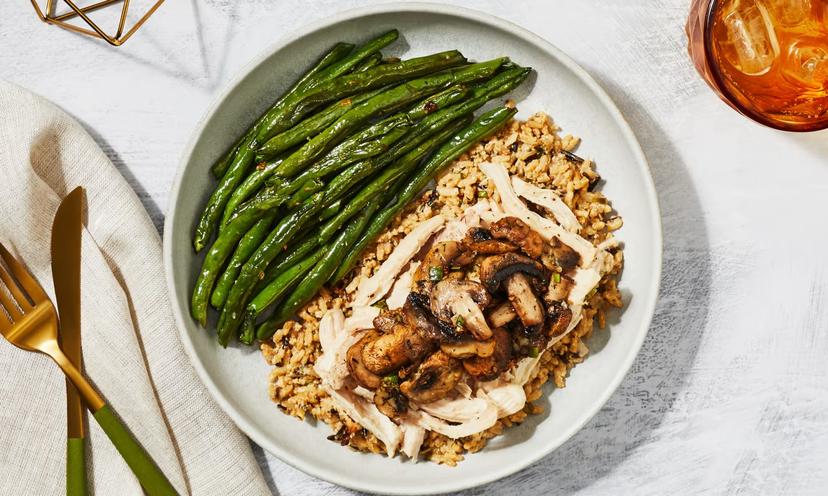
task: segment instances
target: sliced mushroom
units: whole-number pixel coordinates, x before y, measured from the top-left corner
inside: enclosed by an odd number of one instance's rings
[[[493,237],[497,239],[506,239],[518,246],[524,253],[533,258],[538,258],[543,251],[544,241],[542,237],[525,223],[516,217],[504,217],[492,224],[490,229]]]
[[[366,343],[362,351],[362,362],[366,369],[375,374],[383,376],[395,370],[408,363],[409,359],[406,349],[406,341],[411,332],[407,325],[403,324],[396,324],[392,332],[382,334],[378,338]]]
[[[519,272],[509,276],[506,282],[506,286],[510,302],[524,326],[535,326],[544,322],[544,313],[542,305],[534,293],[527,277],[525,274]]]
[[[562,302],[557,302],[554,304],[549,306],[547,313],[547,319],[546,323],[547,329],[547,335],[551,338],[555,338],[563,335],[568,328],[572,320],[572,311],[564,306]]]
[[[410,399],[419,403],[428,403],[442,398],[452,391],[462,376],[463,369],[460,361],[441,351],[437,351],[421,363],[411,378],[400,384],[400,390]]]
[[[402,311],[402,310],[397,309],[395,310],[389,310],[381,312],[378,316],[373,319],[373,324],[374,328],[384,333],[393,333],[396,328],[400,325],[406,323],[406,319]]]
[[[479,380],[484,381],[493,380],[509,368],[513,356],[512,349],[511,336],[507,331],[502,328],[495,328],[492,341],[496,344],[492,355],[487,357],[482,357],[478,356],[465,359],[463,362],[463,366],[467,373]]]
[[[548,279],[548,272],[546,268],[537,261],[516,253],[509,253],[501,255],[496,255],[485,258],[482,262],[479,271],[480,280],[488,291],[493,294],[500,288],[501,284],[511,275],[517,273],[522,273],[535,278],[545,285]]]
[[[504,326],[516,318],[517,318],[517,314],[508,301],[505,301],[493,309],[488,315],[488,321],[491,327],[500,327]]]
[[[476,282],[469,280],[447,279],[439,282],[434,288],[431,297],[431,310],[438,319],[447,320],[470,331],[478,339],[485,340],[491,337],[491,330],[488,325],[481,309],[489,304],[491,298],[483,286]]]
[[[467,358],[475,356],[486,357],[491,356],[494,352],[496,343],[493,338],[485,341],[479,341],[475,339],[468,339],[453,343],[442,343],[439,348],[449,355],[456,358]]]
[[[363,338],[349,348],[346,354],[346,358],[349,371],[351,375],[358,384],[368,389],[375,390],[381,385],[381,377],[371,372],[365,368],[362,359],[362,352],[366,344],[380,337],[380,333],[372,330],[367,332]]]
[[[393,379],[387,378],[383,380],[380,386],[374,393],[373,400],[379,411],[391,419],[396,418],[404,414],[408,409],[408,398],[399,390],[399,384],[395,382],[396,376]]]
[[[564,274],[568,273],[577,267],[580,261],[580,256],[574,249],[563,243],[557,238],[553,238],[550,243],[552,253],[558,266],[560,266]]]
[[[511,242],[492,238],[491,232],[483,228],[472,228],[467,233],[463,241],[464,245],[470,250],[479,255],[489,255],[500,254],[517,251],[519,247]]]
[[[455,266],[463,266],[467,265],[473,261],[473,254],[464,247],[462,243],[454,240],[437,243],[431,248],[417,269],[414,275],[414,289],[421,292],[428,292],[433,285],[443,279],[449,272],[450,267]]]

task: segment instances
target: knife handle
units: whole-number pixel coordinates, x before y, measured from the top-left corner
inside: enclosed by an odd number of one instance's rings
[[[104,406],[92,414],[122,456],[139,481],[145,492],[150,496],[156,496],[179,495],[155,463],[113,412],[108,404]]]
[[[67,490],[66,492],[67,496],[87,496],[87,486],[85,460],[84,438],[68,438],[67,446],[66,485]]]

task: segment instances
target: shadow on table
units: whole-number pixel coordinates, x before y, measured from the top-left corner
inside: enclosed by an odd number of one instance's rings
[[[204,31],[206,23],[201,9],[211,4],[200,4],[198,0],[190,0],[191,16],[179,16],[175,37],[159,39],[149,23],[136,33],[135,39],[122,46],[114,49],[97,39],[79,33],[69,32],[90,45],[92,50],[114,50],[115,54],[133,63],[143,66],[172,78],[175,78],[209,92],[215,91],[224,79],[231,39],[235,34],[238,6],[239,2],[229,2],[223,16],[227,19],[222,43],[208,44]],[[191,50],[182,50],[181,39],[194,39],[196,54]],[[165,15],[163,11],[157,15]]]
[[[523,471],[500,481],[461,493],[465,495],[537,493],[539,481],[546,488],[554,488],[555,494],[570,494],[590,486],[611,472],[640,446],[649,442],[665,416],[685,388],[687,375],[695,360],[708,316],[711,270],[710,249],[700,201],[685,164],[665,133],[648,113],[610,81],[602,80],[601,84],[611,95],[631,124],[648,159],[656,185],[661,209],[664,237],[664,258],[660,294],[654,318],[640,353],[619,388],[606,404],[586,426],[556,451]]]

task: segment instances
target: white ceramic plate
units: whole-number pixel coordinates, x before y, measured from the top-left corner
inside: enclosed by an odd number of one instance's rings
[[[660,217],[653,183],[644,157],[633,133],[609,97],[578,65],[546,41],[506,21],[479,12],[433,4],[391,4],[347,12],[304,29],[266,51],[227,86],[204,117],[183,154],[173,189],[164,234],[164,258],[169,289],[182,341],[205,386],[240,429],[262,447],[288,463],[312,475],[355,489],[386,494],[436,493],[458,490],[489,482],[518,471],[562,445],[596,413],[618,386],[634,359],[649,327],[658,291],[661,266],[661,240]],[[573,370],[565,389],[552,391],[540,400],[546,412],[492,440],[484,451],[470,455],[455,468],[358,453],[325,439],[331,433],[326,425],[299,421],[282,413],[268,397],[268,367],[256,348],[234,347],[224,350],[216,343],[214,332],[200,329],[188,314],[190,295],[201,260],[191,249],[191,234],[204,203],[214,186],[208,168],[272,101],[326,49],[338,40],[360,41],[391,28],[398,28],[403,36],[386,55],[415,56],[455,48],[471,59],[481,60],[504,55],[535,69],[538,77],[517,95],[521,118],[539,110],[551,114],[564,131],[584,138],[578,154],[596,159],[599,172],[606,181],[604,190],[626,222],[618,237],[625,243],[625,267],[620,284],[628,306],[612,325],[608,343]]]

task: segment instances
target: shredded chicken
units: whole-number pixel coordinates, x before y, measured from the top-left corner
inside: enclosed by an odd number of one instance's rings
[[[549,242],[553,237],[559,239],[565,244],[577,251],[581,256],[581,264],[590,264],[596,254],[596,248],[587,240],[576,234],[566,230],[554,222],[530,210],[520,199],[512,187],[508,172],[503,164],[483,163],[480,168],[494,183],[497,190],[500,195],[501,201],[506,214],[517,217],[530,226]]]
[[[371,278],[363,280],[359,285],[353,301],[353,305],[362,306],[372,305],[382,298],[390,289],[397,276],[403,268],[420,250],[428,241],[445,223],[445,218],[439,214],[418,225],[404,238]]]
[[[420,264],[420,261],[413,261],[409,264],[409,268],[399,276],[393,286],[389,295],[386,299],[386,305],[391,310],[397,309],[403,306],[410,291],[414,275]]]
[[[399,427],[386,416],[381,413],[373,403],[369,403],[346,389],[335,390],[331,387],[322,385],[331,397],[336,407],[373,434],[384,443],[387,455],[393,457],[402,440],[402,433]]]
[[[560,225],[570,232],[577,233],[581,230],[581,226],[573,212],[559,196],[552,190],[540,188],[527,182],[516,176],[511,176],[511,183],[516,193],[530,202],[545,208],[553,215]]]

